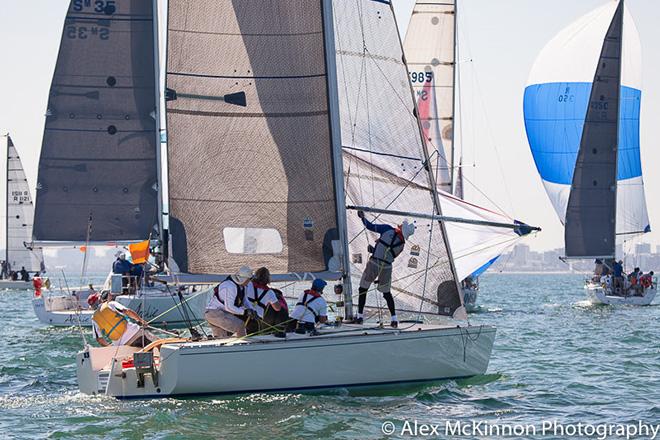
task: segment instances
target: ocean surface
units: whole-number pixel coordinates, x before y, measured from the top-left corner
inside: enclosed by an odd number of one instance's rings
[[[381,431],[382,424],[390,420],[399,428],[407,421],[443,425],[448,421],[485,421],[492,424],[532,424],[540,427],[543,421],[556,420],[559,424],[597,423],[660,423],[660,306],[630,307],[591,306],[586,302],[581,275],[529,275],[487,274],[481,278],[480,310],[469,317],[472,323],[496,324],[498,331],[488,374],[470,379],[356,392],[343,389],[311,394],[263,394],[228,397],[127,401],[81,395],[77,390],[74,357],[82,345],[80,333],[71,329],[58,329],[40,324],[32,312],[31,292],[0,291],[0,438],[34,439],[38,438],[183,439],[387,438]],[[264,374],[275,377],[286,365],[264,365]],[[564,438],[568,435],[548,435],[538,438]],[[494,438],[477,434],[461,438]],[[396,368],[396,354],[392,353],[392,368]]]

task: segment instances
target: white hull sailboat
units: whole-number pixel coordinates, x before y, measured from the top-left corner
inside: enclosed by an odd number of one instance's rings
[[[316,278],[342,282],[346,318],[353,317],[353,293],[368,257],[365,253],[373,238],[352,209],[361,209],[384,223],[396,225],[411,215],[417,223],[417,232],[393,266],[392,288],[399,310],[458,319],[455,325],[400,324],[400,329],[366,325],[321,326],[317,335],[287,334],[285,338],[253,334],[245,337],[202,341],[163,339],[142,350],[126,347],[95,348],[87,346],[76,356],[77,375],[81,392],[133,398],[327,388],[436,380],[485,374],[495,338],[495,328],[467,324],[437,192],[422,139],[391,3],[366,0],[288,0],[256,2],[233,2],[170,0],[168,10],[166,98],[168,178],[169,212],[164,208],[160,237],[171,240],[172,257],[182,272],[175,277],[182,283],[218,283],[244,265],[268,267],[274,280],[307,283]],[[129,17],[136,12],[158,18],[158,9],[136,11],[132,2],[117,1],[117,12]],[[261,379],[263,365],[287,365],[276,377]],[[374,306],[377,292],[368,292],[368,307]],[[391,86],[377,93],[375,87],[386,82]]]
[[[212,290],[206,287],[196,291],[189,288],[182,295],[183,303],[174,289],[170,290],[166,286],[160,285],[142,288],[135,294],[121,295],[115,296],[115,301],[133,310],[152,325],[165,328],[182,328],[198,324],[204,321],[204,312]],[[33,308],[39,321],[47,325],[60,326],[79,326],[88,327],[92,326],[91,318],[93,313],[87,302],[89,290],[85,288],[79,289],[73,288],[68,292],[61,291],[51,295],[49,291],[32,299]]]
[[[591,281],[587,281],[584,287],[591,303],[605,305],[619,305],[646,306],[652,303],[657,293],[657,284],[655,281],[651,287],[643,289],[638,293],[633,290],[626,292],[616,296],[611,289],[600,283],[595,283]]]
[[[32,282],[28,281],[22,281],[4,280],[0,280],[0,289],[7,290],[29,290],[33,289]]]
[[[5,259],[7,272],[12,271],[17,272],[24,268],[32,274],[45,271],[42,249],[28,249],[25,244],[31,241],[34,212],[31,193],[19,154],[10,136],[6,135],[7,152],[6,157],[6,213],[5,232],[6,244]],[[33,286],[31,281],[4,279],[0,281],[0,289],[15,290],[31,290]],[[9,272],[4,275],[9,278]]]
[[[529,83],[525,91],[524,108],[527,135],[537,168],[549,197],[565,229],[565,252],[567,258],[600,260],[611,272],[616,258],[616,245],[631,241],[651,231],[645,198],[640,153],[641,67],[641,44],[635,24],[623,0],[611,1],[577,20],[549,42],[540,54],[530,74]],[[595,303],[642,305],[650,303],[655,295],[655,279],[653,285],[642,290],[637,298],[635,287],[623,289],[621,296],[615,295],[606,283],[588,283],[586,288],[589,298]],[[646,273],[654,268],[641,268]]]
[[[77,355],[79,388],[86,394],[105,394],[121,398],[144,398],[214,394],[308,390],[335,387],[371,386],[467,377],[484,374],[487,369],[495,336],[495,328],[488,326],[475,326],[469,328],[402,323],[402,329],[374,328],[350,325],[322,328],[317,336],[291,334],[284,340],[270,336],[258,336],[249,338],[166,344],[149,357],[158,367],[145,374],[146,370],[131,364],[132,357],[139,349],[128,347],[92,348]],[[282,365],[276,376],[263,374],[263,365]]]

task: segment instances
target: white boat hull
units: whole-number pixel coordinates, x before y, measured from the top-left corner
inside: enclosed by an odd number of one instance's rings
[[[630,296],[623,296],[613,295],[610,290],[597,283],[588,282],[585,286],[590,302],[594,304],[613,305],[622,305],[645,306],[650,305],[653,301],[657,292],[657,285],[654,283],[652,287],[645,289],[642,296],[628,295]]]
[[[345,324],[340,330],[322,330],[319,336],[288,334],[286,340],[270,336],[185,343],[165,345],[161,348],[158,366],[157,385],[148,374],[142,387],[138,387],[135,367],[123,368],[121,360],[138,350],[122,346],[124,352],[113,358],[116,347],[88,348],[77,355],[77,375],[81,392],[89,394],[104,394],[120,398],[148,398],[192,395],[287,391],[343,387],[368,386],[458,378],[484,374],[487,369],[495,337],[495,328],[489,326],[455,327],[414,324],[408,329],[369,329]],[[267,365],[280,365],[271,375],[262,373]]]
[[[33,286],[32,281],[20,281],[4,280],[0,280],[0,289],[17,290],[32,290]]]
[[[116,297],[116,301],[133,310],[153,325],[168,328],[181,328],[187,326],[187,322],[181,309],[179,297],[174,298],[168,291],[158,288],[147,288],[136,295],[121,295]],[[71,295],[50,295],[39,297],[33,299],[33,308],[39,320],[43,323],[56,326],[92,326],[91,317],[92,313],[87,304],[88,293],[84,288],[78,295],[78,300]],[[204,312],[209,299],[211,289],[206,289],[200,292],[184,293],[188,314],[192,323],[196,324],[204,320]]]

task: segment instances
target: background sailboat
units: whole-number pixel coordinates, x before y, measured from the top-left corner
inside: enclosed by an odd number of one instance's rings
[[[611,263],[616,257],[616,243],[651,231],[644,194],[639,141],[639,119],[641,100],[641,46],[637,29],[622,0],[606,4],[583,17],[558,34],[542,51],[534,66],[525,92],[524,109],[527,134],[536,165],[550,199],[565,229],[565,253],[568,258],[601,258]],[[596,286],[592,292],[601,298],[600,302],[619,300],[605,298],[606,291]],[[655,287],[643,302],[651,302]],[[641,301],[630,299],[634,304]]]
[[[9,263],[9,270],[18,272],[23,267],[32,274],[45,271],[43,253],[40,248],[27,248],[26,244],[31,243],[32,229],[34,210],[32,199],[27,179],[17,150],[12,141],[11,137],[6,135],[7,149],[6,163],[7,177],[6,200],[6,242],[5,261]],[[19,281],[0,280],[0,288],[19,289],[32,289],[32,282],[21,282],[19,277]]]
[[[469,225],[458,223],[447,223],[446,228],[458,276],[462,283],[464,302],[471,308],[475,307],[478,288],[478,277],[494,263],[499,256],[518,243],[519,238],[530,233],[534,229],[525,227],[516,228],[497,226],[496,223],[511,224],[517,222],[504,214],[464,200],[466,187],[462,167],[462,145],[457,143],[457,128],[458,124],[470,125],[471,121],[457,120],[456,109],[460,103],[460,88],[456,82],[459,75],[458,62],[458,39],[457,0],[432,1],[420,0],[414,6],[406,35],[404,48],[411,82],[416,94],[418,110],[423,129],[424,143],[430,157],[443,211],[448,215],[482,221],[481,225]]]

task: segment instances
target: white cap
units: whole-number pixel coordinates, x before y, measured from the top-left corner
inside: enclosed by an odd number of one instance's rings
[[[414,234],[416,228],[414,224],[413,223],[409,223],[408,220],[404,220],[401,226],[401,231],[403,235],[406,240],[411,236]]]
[[[126,257],[126,256],[125,252],[121,251],[119,251],[118,253],[117,251],[116,257],[121,259],[125,259]]]
[[[241,284],[247,281],[253,277],[253,271],[248,266],[244,266],[239,269],[239,271],[234,275],[232,275],[232,278],[236,283]]]

